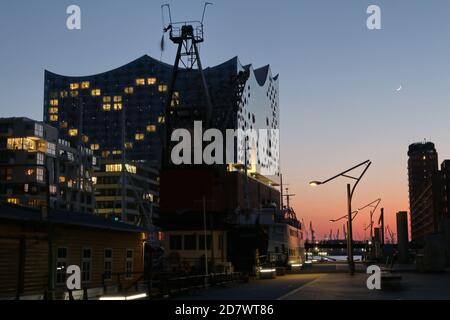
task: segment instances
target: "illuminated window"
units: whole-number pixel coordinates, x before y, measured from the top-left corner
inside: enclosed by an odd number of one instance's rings
[[[122,96],[114,96],[114,102],[122,102]]]
[[[144,140],[145,135],[142,133],[136,133],[135,136],[135,140],[140,141]]]
[[[32,140],[28,138],[8,138],[7,141],[7,149],[12,150],[22,150],[35,151],[37,150],[37,146],[36,141]]]
[[[99,144],[91,144],[90,149],[94,151],[99,150],[100,147]]]
[[[68,128],[68,123],[65,121],[61,121],[60,124],[60,128],[66,128],[64,129]]]
[[[164,84],[162,84],[158,86],[158,91],[161,92],[166,92],[168,90],[168,86]]]
[[[110,151],[103,151],[102,153],[102,157],[105,158],[109,157],[110,153]]]
[[[57,114],[58,112],[58,108],[56,107],[52,107],[50,108],[49,109],[49,114]]]
[[[76,129],[70,129],[69,132],[69,136],[77,136],[78,134],[78,130]]]
[[[140,79],[136,79],[136,85],[140,86],[145,85],[145,79],[141,78]]]
[[[51,100],[50,101],[50,105],[53,106],[58,106],[59,102],[58,99],[53,99]]]
[[[121,172],[122,170],[122,165],[120,164],[107,164],[105,167],[105,171],[108,172]],[[126,164],[125,167],[127,172],[134,174],[136,174],[137,170],[137,167],[133,165]]]
[[[70,94],[71,97],[78,97],[79,96],[79,92],[77,91],[71,91]]]
[[[149,85],[155,85],[157,81],[158,80],[154,77],[151,77],[147,79],[148,86]]]
[[[46,142],[46,148],[45,152],[48,154],[52,155],[56,155],[56,144],[48,142],[47,144]]]
[[[63,98],[67,98],[68,96],[68,92],[66,91],[61,91],[60,93],[60,97]]]
[[[107,164],[105,168],[105,171],[108,172],[121,172],[122,170],[122,165],[120,164]]]
[[[114,155],[121,155],[122,153],[122,151],[120,150],[113,150],[112,153]]]
[[[79,89],[79,83],[71,83],[70,85],[70,89],[73,90]]]
[[[111,101],[111,97],[109,96],[104,96],[103,98],[103,102],[108,103],[112,102]]]
[[[104,103],[102,107],[104,111],[110,111],[111,109],[111,104],[109,103]]]
[[[85,135],[82,136],[82,140],[84,143],[88,143],[89,141],[89,137]]]
[[[125,144],[125,148],[128,149],[132,149],[133,147],[133,143],[131,142],[126,142]]]
[[[179,95],[180,97],[179,92],[173,92],[171,104],[172,108],[173,107],[179,106],[180,102]]]
[[[90,86],[90,82],[88,81],[84,81],[83,83],[82,81],[81,88],[84,89],[88,89]]]
[[[122,110],[122,103],[114,103],[114,110]]]
[[[35,174],[35,170],[33,169],[26,169],[25,172],[26,175],[29,176],[33,176]]]
[[[91,92],[92,96],[100,96],[101,94],[101,89],[93,89]]]
[[[50,114],[50,121],[53,122],[57,122],[58,120],[58,115],[56,115],[52,114],[51,116]]]
[[[65,183],[66,181],[66,177],[64,176],[59,176],[59,182],[61,183]]]
[[[36,157],[37,161],[38,166],[39,165],[43,165],[45,160],[45,155],[42,153],[37,153]]]
[[[165,123],[165,117],[163,116],[159,116],[158,119],[158,123],[163,124]]]
[[[97,177],[92,177],[92,184],[95,185],[96,185],[98,180]]]
[[[37,181],[42,182],[44,181],[44,169],[42,168],[37,168],[36,173],[36,177]]]
[[[155,125],[147,125],[146,129],[148,133],[149,132],[156,132],[157,129]]]
[[[20,200],[17,198],[7,198],[7,203],[18,205],[20,204]]]
[[[52,195],[56,195],[57,191],[57,187],[54,185],[50,185],[49,187],[49,191]]]
[[[128,94],[133,94],[134,92],[134,87],[126,87],[124,90],[125,93]]]

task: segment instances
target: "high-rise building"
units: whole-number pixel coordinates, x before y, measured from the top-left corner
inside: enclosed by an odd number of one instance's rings
[[[411,220],[411,232],[412,240],[419,240],[426,234],[430,232],[434,232],[436,224],[433,220],[434,213],[426,210],[432,210],[433,207],[440,207],[432,200],[438,198],[439,188],[436,184],[440,178],[438,176],[438,157],[435,146],[432,142],[425,142],[410,144],[408,152],[408,169],[409,191],[409,196]],[[424,199],[428,199],[426,203]],[[431,179],[432,174],[433,178]]]
[[[6,202],[19,205],[33,207],[47,207],[50,202],[50,207],[69,211],[93,213],[95,204],[92,181],[92,173],[97,163],[97,159],[91,150],[80,146],[74,146],[68,141],[59,138],[57,129],[43,123],[26,118],[2,118],[0,122],[0,198]]]

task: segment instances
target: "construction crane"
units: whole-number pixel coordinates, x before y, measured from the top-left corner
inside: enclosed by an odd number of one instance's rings
[[[336,234],[336,240],[339,240],[340,230],[338,227]]]
[[[389,235],[391,245],[392,244],[396,243],[395,242],[395,233],[393,233],[389,225],[387,225],[386,229]]]
[[[332,240],[333,231],[331,228],[328,238],[328,240]]]
[[[297,194],[289,194],[289,189],[287,186],[285,189],[287,193],[282,196],[286,198],[287,208],[287,209],[291,208],[290,205],[290,198],[295,196]]]
[[[343,225],[343,231],[344,239],[347,239],[346,225],[344,223]]]

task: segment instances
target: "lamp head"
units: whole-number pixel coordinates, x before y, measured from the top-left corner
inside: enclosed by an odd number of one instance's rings
[[[322,182],[318,181],[313,181],[309,182],[309,185],[313,187],[317,186],[322,184]]]

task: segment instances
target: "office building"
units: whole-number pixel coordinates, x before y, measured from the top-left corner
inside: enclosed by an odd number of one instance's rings
[[[0,197],[2,201],[18,205],[34,207],[47,207],[50,202],[51,208],[72,211],[94,213],[95,201],[93,190],[92,174],[97,164],[97,159],[91,150],[80,146],[75,146],[70,142],[59,138],[58,130],[46,124],[26,118],[2,118],[0,122]]]

